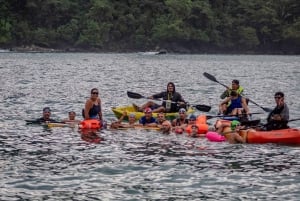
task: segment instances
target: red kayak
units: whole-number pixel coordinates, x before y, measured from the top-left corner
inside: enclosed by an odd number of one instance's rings
[[[292,144],[300,144],[300,129],[290,128],[288,129],[277,130],[269,131],[259,131],[251,129],[246,131],[245,131],[247,142],[248,143],[273,143]]]

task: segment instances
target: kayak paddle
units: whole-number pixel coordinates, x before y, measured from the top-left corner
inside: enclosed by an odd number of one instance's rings
[[[159,101],[162,101],[166,102],[166,100],[157,99],[153,99],[149,98],[137,93],[129,91],[127,91],[127,94],[129,98],[138,99],[147,99]],[[209,112],[211,108],[211,106],[206,105],[202,105],[200,104],[198,105],[192,105],[190,106],[194,107],[200,111],[207,112]],[[175,102],[171,101],[171,103],[173,103],[178,104]]]

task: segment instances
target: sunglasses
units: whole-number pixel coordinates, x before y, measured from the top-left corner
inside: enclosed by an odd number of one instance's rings
[[[98,95],[98,92],[93,92],[90,94],[94,94]]]
[[[278,99],[283,98],[279,96],[276,96],[273,98]]]

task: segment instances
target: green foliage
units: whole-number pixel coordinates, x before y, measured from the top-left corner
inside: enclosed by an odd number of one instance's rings
[[[0,0],[0,45],[7,45],[14,46],[35,44],[47,47],[59,47],[63,45],[88,49],[113,50],[121,51],[132,50],[142,50],[154,48],[160,46],[167,49],[177,47],[201,52],[206,47],[219,51],[252,51],[281,52],[283,47],[285,52],[299,52],[296,47],[299,43],[299,30],[300,4],[298,0],[253,0],[249,1],[239,0],[132,0],[120,1],[98,0],[29,0],[25,1],[15,0],[6,1]]]

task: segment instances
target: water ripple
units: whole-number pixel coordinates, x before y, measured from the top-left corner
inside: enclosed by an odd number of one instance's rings
[[[214,75],[222,83],[229,84],[233,78],[239,79],[249,97],[262,106],[269,107],[274,106],[273,93],[278,90],[284,91],[290,110],[290,118],[298,118],[300,114],[299,95],[299,57],[293,56],[188,55],[171,55],[150,56],[135,54],[12,54],[0,54],[0,92],[4,95],[0,96],[2,118],[0,122],[0,200],[189,200],[298,200],[300,184],[299,146],[241,144],[213,143],[203,139],[193,139],[180,135],[163,135],[154,131],[133,130],[129,131],[115,131],[105,130],[87,135],[70,128],[56,128],[50,129],[40,126],[25,125],[24,119],[31,119],[39,117],[44,106],[51,106],[53,118],[62,119],[67,117],[68,111],[74,110],[79,116],[92,87],[99,88],[105,118],[109,121],[115,118],[110,107],[134,103],[141,104],[146,100],[131,100],[126,95],[127,90],[134,91],[147,96],[165,89],[167,82],[174,81],[177,89],[192,104],[205,104],[212,105],[211,115],[216,115],[219,95],[225,88],[206,79],[201,73],[208,72]],[[251,112],[262,112],[260,108],[250,104]],[[291,126],[300,127],[299,121],[291,122]],[[258,118],[265,119],[266,113],[258,116]]]

